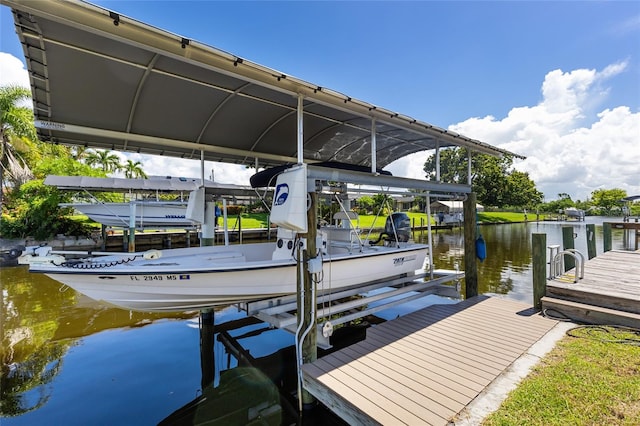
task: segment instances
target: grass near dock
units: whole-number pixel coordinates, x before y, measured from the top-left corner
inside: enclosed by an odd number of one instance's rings
[[[621,331],[604,327],[591,327],[574,329],[570,333],[578,337],[566,336],[556,346],[507,398],[499,409],[485,419],[482,426],[523,425],[630,425],[640,425],[640,330]]]

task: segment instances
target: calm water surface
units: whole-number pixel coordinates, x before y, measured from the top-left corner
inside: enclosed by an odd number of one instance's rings
[[[247,411],[234,418],[233,403],[262,410],[262,419],[273,424],[296,422],[286,411],[272,415],[268,408],[278,403],[278,391],[268,377],[289,388],[296,371],[289,361],[294,336],[279,330],[270,330],[262,324],[245,324],[228,331],[253,358],[268,361],[266,375],[239,367],[235,351],[223,345],[217,333],[214,340],[210,327],[201,326],[198,312],[171,315],[133,312],[107,307],[61,286],[47,277],[28,273],[25,267],[0,268],[1,303],[0,308],[0,360],[0,422],[3,426],[26,425],[151,425],[174,420],[177,412],[183,415],[182,424],[191,424],[194,410],[185,411],[184,407],[198,403],[199,414],[218,417],[221,424],[248,424]],[[484,226],[480,230],[487,244],[487,259],[479,266],[479,292],[531,303],[531,233],[546,233],[548,245],[562,243],[561,225],[574,227],[576,249],[586,254],[586,229],[584,223],[536,223]],[[462,230],[433,233],[435,268],[464,269]],[[380,318],[390,319],[429,304],[454,302],[435,296],[430,296],[377,314]],[[223,324],[243,319],[244,315],[232,306],[215,311],[216,330],[220,331]],[[596,223],[597,252],[602,253],[602,218],[587,218],[587,223]],[[623,248],[622,232],[614,230],[613,248]],[[321,423],[317,418],[303,419],[305,424]],[[415,239],[427,236],[418,232]]]

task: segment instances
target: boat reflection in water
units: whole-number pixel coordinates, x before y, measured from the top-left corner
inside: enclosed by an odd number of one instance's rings
[[[130,312],[100,304],[42,275],[31,274],[23,267],[1,269],[2,300],[0,325],[2,333],[0,381],[0,423],[4,426],[43,424],[177,424],[289,424],[298,422],[294,392],[296,385],[294,338],[289,333],[272,328],[229,307],[216,308],[215,319],[221,323],[213,326],[213,317],[193,312],[170,314]],[[329,412],[313,415],[320,419],[331,418],[330,423],[341,424]]]
[[[31,274],[23,267],[0,268],[0,335],[2,339],[0,349],[0,418],[20,416],[41,409],[50,399],[56,387],[54,383],[63,367],[65,357],[81,338],[110,329],[146,326],[158,320],[172,318],[181,319],[193,317],[193,313],[166,315],[125,311],[103,305],[77,293],[44,276]]]
[[[242,424],[251,425],[280,425],[282,420],[282,409],[279,390],[269,377],[258,369],[250,366],[244,367],[240,366],[220,372],[219,378],[215,378],[214,338],[215,334],[214,317],[213,311],[203,311],[200,315],[200,354],[202,374],[202,394],[174,412],[160,422],[159,425],[238,425]],[[254,321],[239,320],[243,324],[250,324]]]

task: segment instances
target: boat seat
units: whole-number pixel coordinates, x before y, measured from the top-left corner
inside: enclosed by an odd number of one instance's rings
[[[333,220],[333,225],[337,226],[341,225],[343,227],[348,228],[352,227],[350,221],[354,220],[358,221],[356,227],[359,227],[359,216],[356,212],[350,211],[339,211],[335,213],[332,218]],[[344,222],[349,220],[349,223]]]

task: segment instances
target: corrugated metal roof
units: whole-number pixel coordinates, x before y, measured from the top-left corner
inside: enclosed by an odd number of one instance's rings
[[[33,92],[35,116],[41,139],[57,143],[185,158],[201,158],[201,150],[204,160],[251,164],[258,158],[261,165],[274,165],[297,160],[297,109],[299,96],[303,97],[304,161],[335,161],[366,166],[371,166],[371,128],[375,118],[376,162],[379,168],[409,154],[438,147],[462,146],[478,152],[495,155],[514,154],[401,114],[349,97],[186,38],[172,34],[84,2],[51,1],[0,0],[12,8],[18,35],[23,45]]]

